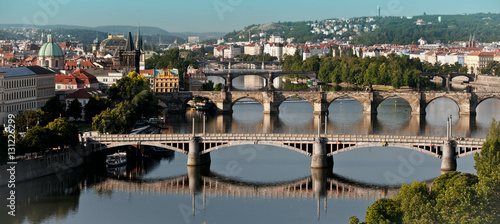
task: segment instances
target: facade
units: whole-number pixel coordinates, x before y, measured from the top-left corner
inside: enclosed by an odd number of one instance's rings
[[[154,92],[160,93],[169,92],[178,92],[179,86],[179,74],[177,69],[164,69],[162,73],[158,76],[154,78],[154,86],[155,84]]]
[[[40,66],[47,67],[53,69],[64,69],[65,64],[64,57],[64,53],[61,47],[56,43],[55,43],[53,38],[51,34],[50,33],[47,37],[48,42],[43,44],[39,51],[38,56],[38,63],[36,63]]]
[[[278,43],[266,43],[264,47],[264,53],[267,53],[272,56],[277,57],[278,60],[281,60],[283,56],[283,45]]]
[[[207,82],[207,78],[203,70],[199,69],[194,69],[194,68],[190,66],[187,71],[185,76],[184,77],[184,85],[185,83],[184,89],[190,91],[197,91],[203,84]]]
[[[251,44],[244,46],[244,54],[251,55],[261,55],[263,52],[263,46],[258,44]]]
[[[116,51],[123,50],[124,50],[125,45],[126,41],[124,37],[124,35],[108,35],[108,39],[103,40],[100,44],[98,39],[95,40],[93,46],[96,50],[95,55],[98,58],[103,58],[107,55],[113,55]]]
[[[468,69],[468,73],[473,74],[479,74],[481,73],[481,69],[487,66],[488,62],[493,61],[494,59],[494,52],[473,52],[464,56],[464,64]]]
[[[115,83],[122,78],[125,74],[119,71],[115,70],[106,70],[102,68],[90,68],[85,70],[86,72],[91,74],[96,77],[99,86],[98,87],[99,89],[104,90],[108,89]]]
[[[47,101],[52,97],[55,96],[54,82],[55,78],[54,72],[39,66],[27,66],[29,67],[7,68],[0,68],[0,91],[1,95],[0,100],[0,119],[5,125],[9,114],[18,115],[20,111],[31,110],[37,110],[44,106]]]
[[[223,58],[227,59],[231,59],[234,58],[242,53],[241,48],[233,46],[229,46],[228,48],[224,49]]]
[[[68,109],[70,102],[76,99],[79,101],[82,106],[82,108],[87,104],[91,96],[98,96],[102,98],[107,98],[107,94],[102,92],[101,90],[94,88],[87,88],[83,89],[80,89],[66,96],[66,101],[65,101],[67,108],[65,109]],[[82,118],[83,118],[85,114],[84,110],[82,110]]]
[[[287,55],[289,55],[293,56],[297,50],[297,45],[293,45],[289,44],[283,47],[283,57]]]

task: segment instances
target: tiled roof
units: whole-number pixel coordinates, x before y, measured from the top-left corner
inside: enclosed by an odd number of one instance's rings
[[[494,56],[495,53],[493,52],[473,52],[467,55],[474,56]]]
[[[53,74],[53,72],[49,70],[39,66],[27,66],[27,67],[7,68],[0,68],[0,73],[6,73],[4,77],[6,78],[10,77],[14,77],[27,76],[41,74]]]

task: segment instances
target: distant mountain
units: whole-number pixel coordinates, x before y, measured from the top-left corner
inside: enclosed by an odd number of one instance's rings
[[[169,33],[176,36],[182,37],[186,39],[190,36],[198,36],[200,39],[200,41],[212,39],[217,39],[222,37],[227,34],[226,33],[220,32],[206,32],[202,33],[190,32],[184,32],[180,33]]]
[[[133,34],[137,33],[137,26],[97,26],[99,27],[91,28],[91,29],[103,32],[106,32],[114,34],[125,34],[129,32],[129,31],[133,33]],[[160,28],[147,26],[140,26],[140,29],[141,35],[157,35],[155,34],[164,35],[172,35],[172,34]]]

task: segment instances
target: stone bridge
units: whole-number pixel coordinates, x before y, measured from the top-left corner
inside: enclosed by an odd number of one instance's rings
[[[354,149],[377,146],[387,146],[404,148],[424,153],[442,159],[441,170],[447,171],[456,169],[456,158],[474,154],[480,150],[485,139],[477,139],[471,138],[456,140],[451,140],[446,137],[404,136],[382,135],[333,135],[323,134],[319,135],[305,134],[229,134],[139,134],[135,135],[123,134],[84,135],[81,140],[88,153],[121,146],[134,145],[138,147],[144,145],[164,148],[188,155],[187,166],[196,166],[210,163],[210,152],[232,146],[247,145],[267,145],[279,147],[290,150],[312,157],[311,168],[333,167],[333,155]]]
[[[466,77],[470,83],[471,82],[474,81],[476,78],[475,74],[461,73],[453,72],[455,73],[421,73],[422,76],[424,76],[428,77],[432,79],[437,76],[438,78],[439,76],[442,80],[442,86],[448,89],[449,91],[451,88],[451,81],[456,77]]]
[[[266,80],[266,85],[269,89],[273,89],[272,84],[274,79],[282,76],[297,75],[304,76],[310,78],[317,78],[317,74],[314,72],[287,72],[280,70],[270,70],[240,69],[227,69],[222,70],[204,70],[204,74],[207,76],[215,76],[223,78],[225,81],[225,86],[231,90],[233,89],[232,83],[234,79],[242,76],[253,75],[261,77]]]
[[[167,105],[169,113],[184,113],[187,102],[195,97],[199,97],[208,99],[216,105],[216,113],[221,114],[232,113],[232,106],[237,102],[243,99],[252,99],[263,105],[263,114],[268,114],[279,113],[279,107],[286,99],[299,98],[307,101],[314,107],[314,114],[328,114],[328,110],[329,106],[333,101],[344,98],[349,98],[357,100],[363,107],[363,113],[368,114],[376,114],[378,106],[385,100],[392,98],[399,98],[405,100],[411,105],[411,115],[423,115],[427,106],[434,100],[440,98],[445,98],[450,99],[457,104],[461,115],[475,115],[477,106],[483,101],[490,98],[500,99],[500,92],[459,92],[437,91],[429,91],[419,92],[415,91],[397,92],[370,91],[360,92],[328,92],[306,91],[224,91],[217,92],[209,91],[195,91],[191,92],[157,93],[154,95]]]

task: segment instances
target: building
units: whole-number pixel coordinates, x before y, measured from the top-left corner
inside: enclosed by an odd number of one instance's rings
[[[69,90],[89,88],[99,88],[99,83],[96,77],[93,75],[78,67],[73,73],[66,75],[62,74],[58,75],[55,76],[55,88],[57,91],[62,90]]]
[[[251,55],[255,55],[253,56],[260,55],[263,53],[263,46],[259,44],[249,44],[244,46],[244,54]]]
[[[123,50],[124,50],[125,45],[126,41],[124,37],[124,35],[108,35],[108,38],[99,43],[99,41],[97,38],[94,42],[93,47],[97,50],[95,54],[96,58],[103,58],[107,55],[113,55],[116,51]]]
[[[153,92],[154,90],[154,78],[160,75],[163,71],[164,70],[158,69],[150,69],[148,70],[140,70],[140,74],[149,79],[150,83],[150,87]]]
[[[473,74],[479,74],[481,73],[481,69],[487,66],[488,62],[489,62],[494,60],[495,53],[493,52],[473,52],[464,56],[464,66],[466,66],[468,70],[468,73]]]
[[[207,82],[207,76],[205,75],[203,70],[199,69],[195,69],[191,66],[189,67],[188,67],[187,71],[184,77],[184,85],[185,83],[184,89],[190,91],[197,91],[203,84]]]
[[[97,96],[101,98],[107,98],[108,95],[100,90],[95,88],[86,88],[84,89],[80,89],[72,93],[67,96],[65,101],[67,108],[69,107],[71,100],[72,102],[75,98],[79,101],[82,106],[82,108],[88,103],[89,99],[93,96]],[[82,118],[83,118],[85,114],[84,110],[82,110]]]
[[[281,60],[283,56],[283,45],[278,43],[268,43],[264,45],[264,53],[267,53],[272,56],[277,57],[278,60]]]
[[[21,111],[30,110],[37,110],[44,106],[47,101],[52,97],[55,96],[55,76],[54,72],[39,66],[27,66],[29,67],[7,68],[0,68],[0,91],[1,95],[0,100],[0,119],[4,125],[7,123],[8,115],[11,114],[18,115]]]
[[[235,56],[241,55],[242,52],[240,47],[230,46],[229,47],[224,49],[223,58],[227,59],[231,59],[237,57]]]
[[[53,38],[51,34],[50,33],[47,37],[48,42],[43,44],[39,51],[38,56],[38,63],[36,63],[40,66],[47,67],[53,69],[64,69],[65,64],[64,53],[61,47],[56,43],[55,43]]]
[[[200,42],[200,40],[198,36],[188,36],[188,43],[193,44],[195,44]]]
[[[126,70],[126,73],[133,71],[140,72],[141,51],[142,45],[142,39],[140,36],[139,30],[136,38],[141,41],[136,41],[134,46],[134,41],[133,41],[131,32],[128,33],[128,37],[125,44],[125,48],[122,50],[117,50],[113,56],[113,64],[116,69],[121,69]]]
[[[102,90],[106,90],[108,89],[115,83],[123,77],[126,75],[122,72],[115,70],[108,70],[101,68],[90,68],[85,70],[87,72],[95,76],[99,84],[98,88]]]
[[[155,85],[154,92],[160,93],[169,92],[178,92],[179,86],[179,74],[177,69],[164,69],[162,73],[158,76],[154,78],[154,83]]]

